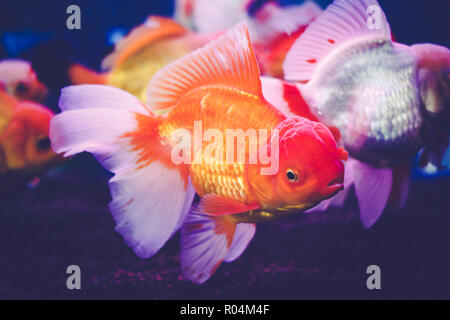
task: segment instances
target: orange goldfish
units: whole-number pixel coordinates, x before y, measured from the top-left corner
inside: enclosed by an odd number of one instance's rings
[[[169,18],[150,16],[143,24],[135,28],[124,38],[117,43],[114,51],[102,61],[102,68],[107,71],[102,75],[79,64],[73,65],[69,70],[69,76],[73,84],[105,84],[117,87],[127,91],[138,97],[141,101],[145,101],[145,94],[148,84],[156,72],[171,62],[204,45],[209,41],[210,37],[200,35],[190,32],[180,25]]]
[[[181,262],[184,276],[197,283],[205,282],[223,261],[230,262],[239,257],[253,237],[256,223],[268,221],[305,210],[338,193],[343,187],[344,167],[342,161],[347,158],[347,152],[337,146],[330,131],[323,124],[300,117],[287,118],[263,98],[259,69],[245,24],[239,24],[225,34],[204,47],[169,65],[156,74],[149,85],[147,105],[142,104],[137,98],[119,89],[107,86],[91,85],[72,86],[64,89],[60,99],[60,106],[63,112],[52,120],[50,133],[53,149],[68,156],[85,151],[93,153],[103,166],[116,175],[109,181],[113,202],[109,205],[117,224],[116,229],[139,257],[146,258],[155,254],[181,226]],[[199,205],[191,207],[196,192],[201,198]],[[161,115],[156,115],[154,111],[166,111]]]
[[[29,180],[34,178],[57,161],[61,158],[52,151],[48,134],[50,121],[53,115],[51,111],[36,102],[26,101],[20,101],[0,90],[0,180],[2,183],[8,180],[8,184],[13,178]]]
[[[40,101],[44,100],[48,93],[46,87],[39,81],[35,72],[32,68],[31,63],[27,61],[14,59],[9,59],[7,60],[0,61],[0,88],[20,100],[27,100]]]

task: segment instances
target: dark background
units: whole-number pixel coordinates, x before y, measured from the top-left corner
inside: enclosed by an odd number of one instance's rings
[[[364,230],[353,213],[355,209],[354,199],[350,199],[345,210],[307,216],[298,216],[277,222],[258,226],[256,236],[242,257],[233,263],[223,265],[207,283],[200,286],[189,283],[180,275],[178,255],[179,251],[178,238],[174,238],[155,256],[147,260],[139,260],[113,230],[114,224],[108,210],[109,194],[107,186],[107,175],[89,155],[81,155],[64,167],[46,175],[37,189],[22,188],[0,194],[0,298],[64,298],[223,299],[376,298],[450,298],[450,179],[446,176],[425,177],[416,174],[405,211],[396,214],[387,212],[371,230]],[[172,15],[172,1],[115,0],[101,1],[2,1],[0,8],[0,58],[21,57],[32,60],[40,78],[53,90],[47,104],[55,109],[59,89],[66,84],[65,69],[72,61],[79,61],[97,69],[101,60],[112,48],[108,40],[111,29],[127,31],[144,20],[148,14]],[[450,15],[447,1],[429,1],[393,0],[380,2],[386,13],[396,39],[404,43],[431,42],[449,46]],[[82,272],[82,291],[69,291],[66,287],[66,267],[72,264],[80,265]],[[382,290],[373,292],[366,289],[366,268],[372,264],[380,265],[382,272]],[[66,7],[71,4],[80,5],[82,14],[82,30],[66,30]],[[281,1],[286,4],[296,1]]]

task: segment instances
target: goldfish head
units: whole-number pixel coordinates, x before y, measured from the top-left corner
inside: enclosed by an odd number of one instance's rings
[[[0,85],[6,92],[20,100],[25,100],[40,101],[44,100],[48,93],[46,88],[38,79],[36,74],[32,68],[29,62],[21,60],[5,60],[0,63]]]
[[[33,102],[26,101],[18,104],[16,108],[12,119],[8,126],[4,131],[2,135],[3,146],[8,165],[11,170],[23,170],[35,172],[40,171],[57,162],[61,158],[52,151],[49,136],[49,126],[53,113],[45,107]]]
[[[258,200],[265,208],[285,211],[290,210],[305,210],[328,198],[333,196],[343,189],[344,167],[342,161],[347,159],[348,153],[343,149],[338,147],[329,129],[321,123],[312,121],[301,117],[295,116],[285,120],[277,126],[279,137],[273,136],[270,142],[264,147],[263,153],[267,150],[273,150],[272,146],[275,138],[279,140],[278,165],[278,170],[272,174],[264,175],[259,164],[249,166],[248,175],[249,183],[252,187]]]
[[[418,77],[420,93],[425,110],[432,119],[445,124],[446,126],[450,126],[450,50],[442,46],[431,44],[416,44],[411,47],[417,57],[418,63]]]

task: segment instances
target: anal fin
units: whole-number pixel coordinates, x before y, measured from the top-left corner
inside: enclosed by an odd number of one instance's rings
[[[261,205],[254,203],[256,204],[245,204],[236,200],[231,199],[220,195],[214,194],[208,194],[203,196],[199,204],[199,210],[203,213],[215,216],[231,214],[241,213],[259,209]]]

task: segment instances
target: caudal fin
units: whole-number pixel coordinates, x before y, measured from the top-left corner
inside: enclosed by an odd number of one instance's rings
[[[156,253],[180,226],[191,205],[195,192],[188,179],[183,167],[174,165],[170,160],[170,155],[160,142],[156,127],[160,120],[141,104],[137,98],[126,92],[113,87],[98,85],[82,85],[63,88],[59,104],[63,112],[52,119],[50,130],[53,151],[69,156],[84,151],[91,152],[105,168],[115,174],[109,183],[112,199],[110,206],[116,224],[116,229],[140,258],[147,258]]]
[[[227,262],[231,262],[238,258],[246,248],[253,237],[255,232],[255,224],[242,223],[236,224],[231,217],[226,215],[218,216],[211,216],[200,213],[194,210],[189,213],[181,230],[181,252],[180,256],[183,274],[186,278],[195,283],[202,283],[209,279],[223,261]]]

